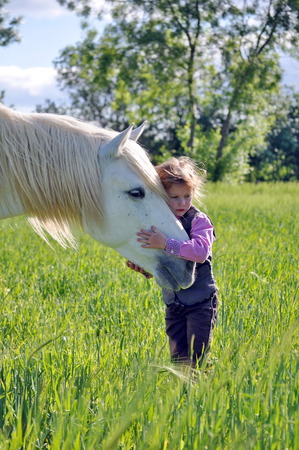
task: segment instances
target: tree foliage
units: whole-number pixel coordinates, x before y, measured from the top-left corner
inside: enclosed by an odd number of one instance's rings
[[[107,0],[105,4],[111,7],[112,21],[100,35],[96,30],[87,29],[85,38],[81,43],[65,48],[56,61],[61,86],[70,92],[73,110],[84,118],[99,121],[102,125],[121,128],[131,121],[149,120],[150,127],[145,144],[151,149],[157,160],[170,154],[184,153],[204,163],[213,179],[242,179],[249,171],[250,155],[254,154],[256,148],[262,148],[275,120],[275,112],[271,106],[271,101],[278,94],[281,75],[278,54],[279,49],[296,51],[298,42],[299,20],[299,0],[255,0],[240,2],[229,0],[220,1],[156,0],[128,0],[124,2]],[[65,1],[59,1],[73,9],[80,9],[86,17],[92,9],[88,0]]]
[[[251,165],[254,169],[251,174],[250,179],[253,181],[272,181],[270,180],[292,181],[299,180],[299,94],[290,90],[289,94],[281,96],[276,101],[280,106],[277,112],[275,121],[267,137],[265,145],[257,150],[251,159]]]
[[[18,33],[18,27],[21,21],[21,17],[10,17],[10,16],[5,9],[5,5],[10,1],[8,0],[0,0],[0,46],[6,46],[12,43],[20,40]]]

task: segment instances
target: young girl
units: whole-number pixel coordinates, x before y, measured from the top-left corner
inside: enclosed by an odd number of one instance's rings
[[[214,229],[210,218],[192,205],[192,199],[202,197],[202,187],[203,181],[196,169],[196,165],[191,159],[184,157],[171,159],[156,167],[159,176],[169,197],[169,206],[178,219],[182,222],[183,227],[189,236],[189,240],[181,241],[168,238],[153,225],[150,230],[141,229],[138,234],[138,240],[144,248],[160,248],[171,255],[196,262],[196,278],[192,286],[187,289],[175,292],[167,289],[162,289],[163,299],[166,304],[166,331],[169,338],[170,351],[172,361],[190,364],[194,366],[200,361],[209,348],[213,329],[216,321],[218,301],[216,284],[212,271],[211,261],[212,257],[212,245],[215,239]],[[142,269],[128,261],[127,265],[132,269],[140,272],[148,278],[152,277]]]

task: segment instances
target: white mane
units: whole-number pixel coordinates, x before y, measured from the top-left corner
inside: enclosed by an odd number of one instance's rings
[[[50,114],[25,114],[14,111],[0,104],[0,193],[3,197],[3,181],[15,188],[23,206],[24,210],[36,232],[47,241],[44,231],[48,233],[63,246],[75,244],[73,230],[82,226],[82,211],[87,217],[95,219],[100,223],[103,219],[101,192],[101,168],[99,162],[100,147],[118,134],[113,131],[105,130],[69,117]],[[131,169],[136,173],[158,194],[164,196],[165,192],[162,186],[154,168],[149,161],[146,155],[135,142],[130,141],[120,156],[125,158]]]

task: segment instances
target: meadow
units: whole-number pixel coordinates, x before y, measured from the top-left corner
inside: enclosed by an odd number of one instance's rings
[[[298,309],[299,185],[278,183],[230,186],[221,184],[208,185],[203,210],[209,214],[216,228],[217,238],[214,248],[214,271],[220,291],[220,309],[208,365],[195,372],[180,370],[170,364],[167,341],[164,329],[164,308],[159,288],[153,280],[148,280],[126,268],[124,259],[111,250],[103,247],[86,236],[81,237],[78,251],[62,249],[54,243],[52,249],[31,230],[24,218],[11,219],[0,222],[0,287],[1,303],[0,328],[0,449],[7,449],[188,449],[299,449],[299,314]]]

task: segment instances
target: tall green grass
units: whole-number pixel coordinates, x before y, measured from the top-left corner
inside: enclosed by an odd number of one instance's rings
[[[54,252],[32,232],[23,219],[12,219],[0,222],[0,293],[1,297],[0,332],[0,449],[93,449],[97,448],[150,449],[299,449],[299,389],[298,236],[299,184],[270,184],[232,186],[208,185],[204,209],[211,217],[216,227],[217,239],[214,249],[214,270],[220,290],[220,309],[210,357],[211,366],[193,373],[170,366],[164,323],[164,309],[158,285],[125,268],[124,259],[83,235],[79,251],[64,250],[54,245]]]

